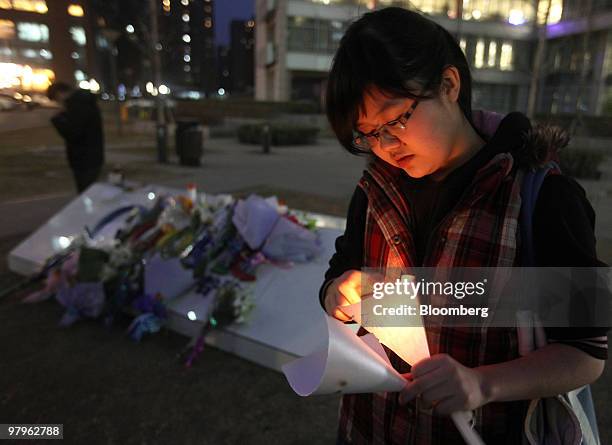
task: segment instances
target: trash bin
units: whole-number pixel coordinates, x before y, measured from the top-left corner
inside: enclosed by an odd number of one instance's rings
[[[199,166],[201,157],[203,152],[203,137],[202,128],[198,120],[185,119],[176,121],[175,143],[176,151],[181,165],[194,166]]]

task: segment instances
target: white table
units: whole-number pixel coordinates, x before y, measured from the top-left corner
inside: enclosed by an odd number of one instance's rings
[[[345,219],[325,215],[309,213],[317,222],[324,248],[323,254],[312,262],[304,264],[297,264],[289,269],[282,269],[266,264],[258,267],[254,293],[256,305],[247,323],[213,331],[205,338],[208,344],[264,366],[278,370],[286,362],[292,358],[305,355],[315,349],[324,339],[326,328],[324,317],[318,301],[318,291],[330,258],[334,250],[334,240],[344,231]],[[137,204],[150,206],[159,193],[175,195],[183,191],[151,185],[129,193],[108,184],[96,183],[64,208],[10,252],[8,259],[10,270],[23,275],[30,275],[40,270],[46,259],[60,250],[69,240],[82,232],[85,226],[91,227],[110,211],[124,205]],[[194,292],[189,292],[168,302],[168,328],[191,337],[199,333],[206,313],[207,303],[202,296]],[[197,317],[192,321],[186,316],[191,310]]]

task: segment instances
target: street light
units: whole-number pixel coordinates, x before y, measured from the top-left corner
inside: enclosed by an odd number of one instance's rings
[[[152,64],[154,79],[153,78],[154,85],[161,85],[161,62],[160,53],[158,49],[159,39],[158,19],[157,14],[158,0],[149,0],[149,5],[151,45],[150,49],[152,54]],[[167,134],[168,132],[163,97],[161,94],[156,96],[156,134],[158,162],[163,163],[167,163]]]
[[[121,107],[120,102],[118,99],[118,85],[117,62],[117,58],[118,52],[116,44],[117,41],[121,35],[119,31],[107,28],[101,30],[102,35],[109,43],[110,53],[111,75],[112,90],[113,90],[115,96],[116,110],[116,126],[118,134],[122,135]]]

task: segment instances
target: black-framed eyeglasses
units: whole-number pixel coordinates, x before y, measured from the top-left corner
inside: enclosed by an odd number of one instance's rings
[[[362,151],[371,151],[374,146],[378,143],[380,143],[381,137],[389,138],[393,140],[397,139],[396,134],[402,134],[406,129],[406,124],[408,120],[414,112],[419,102],[418,100],[414,100],[409,109],[397,118],[385,123],[378,128],[366,134],[356,131],[353,132],[353,138],[352,143],[355,148]]]

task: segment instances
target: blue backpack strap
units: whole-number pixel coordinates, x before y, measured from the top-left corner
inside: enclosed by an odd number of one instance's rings
[[[522,243],[521,246],[521,265],[524,267],[531,267],[535,266],[535,252],[533,238],[533,217],[538,196],[543,183],[550,170],[559,169],[558,165],[553,160],[539,168],[527,170],[524,176],[521,191],[521,196],[522,202],[520,216],[520,230]]]
[[[519,219],[521,240],[521,259],[523,268],[536,266],[533,238],[533,217],[538,196],[543,183],[550,170],[561,170],[555,161],[550,161],[542,167],[526,171],[521,188],[521,195],[522,201]],[[583,436],[582,445],[597,445],[601,443],[598,430],[595,409],[590,386],[587,385],[562,396],[570,404],[573,412],[579,414]],[[586,437],[584,429],[589,429]]]

